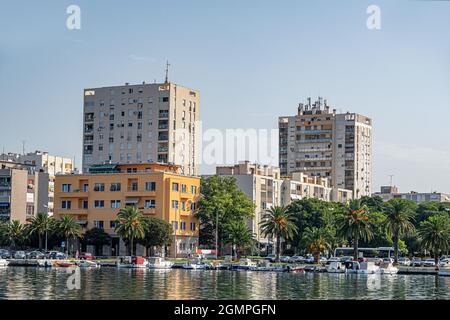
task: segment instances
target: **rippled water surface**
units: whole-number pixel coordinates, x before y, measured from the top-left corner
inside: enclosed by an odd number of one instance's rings
[[[201,271],[193,271],[176,269],[168,270],[133,270],[110,268],[104,268],[92,270],[80,270],[80,289],[68,290],[67,281],[70,275],[65,268],[44,269],[36,268],[10,267],[0,269],[0,299],[391,299],[450,299],[450,277],[442,277],[427,275],[355,275],[314,273],[300,274],[257,272]]]

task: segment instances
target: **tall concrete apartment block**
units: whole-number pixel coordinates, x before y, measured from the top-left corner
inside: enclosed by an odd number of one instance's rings
[[[109,163],[120,164],[143,163],[159,163],[181,165],[182,173],[188,175],[198,175],[198,149],[200,128],[196,127],[200,117],[200,92],[170,82],[148,84],[144,83],[136,85],[129,85],[84,89],[83,154],[83,172],[87,172],[92,165]]]
[[[354,198],[371,195],[372,171],[372,120],[365,116],[354,113],[336,113],[336,109],[331,110],[326,101],[319,97],[317,101],[311,104],[311,97],[306,104],[299,103],[298,112],[296,116],[279,117],[279,164],[282,175],[289,175],[294,172],[304,172],[308,175],[329,178],[332,187],[352,190]]]

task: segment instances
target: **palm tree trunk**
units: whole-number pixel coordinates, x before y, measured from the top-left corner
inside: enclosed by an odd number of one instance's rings
[[[399,248],[398,244],[399,240],[398,233],[397,231],[393,236],[394,254],[394,265],[397,265],[398,261],[398,254]]]
[[[66,255],[69,255],[69,239],[67,236],[66,241]]]
[[[354,242],[354,260],[357,260],[358,258],[358,245],[359,239],[358,235],[355,235]]]
[[[134,246],[133,239],[131,236],[130,241],[130,256],[133,256],[133,248]]]
[[[277,235],[277,244],[276,257],[276,261],[278,262],[280,261],[281,249],[281,239],[280,235]]]
[[[43,249],[42,248],[42,237],[40,233],[38,233],[39,245],[39,250]]]
[[[436,268],[438,268],[439,264],[439,255],[438,250],[435,250],[434,255]]]

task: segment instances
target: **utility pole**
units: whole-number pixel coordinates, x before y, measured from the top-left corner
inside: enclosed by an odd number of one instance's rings
[[[390,185],[392,188],[393,184],[393,179],[394,175],[390,174],[392,175],[389,175],[390,179]]]

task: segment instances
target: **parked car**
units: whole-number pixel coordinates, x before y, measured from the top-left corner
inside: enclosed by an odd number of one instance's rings
[[[289,262],[294,263],[303,263],[305,259],[303,256],[299,256],[295,255],[295,256],[290,257]]]
[[[31,251],[26,253],[27,259],[41,259],[45,258],[45,254],[39,251]]]
[[[320,263],[322,263],[326,264],[327,262],[327,258],[325,257],[320,257]]]
[[[269,262],[274,262],[276,259],[276,255],[274,254],[270,254],[266,256],[265,259],[271,261]]]
[[[432,259],[427,259],[422,261],[422,266],[427,267],[434,267],[435,265],[435,261]]]
[[[8,250],[4,249],[0,249],[0,258],[3,259],[7,259],[11,258],[11,252]]]
[[[450,258],[445,258],[447,259],[441,259],[439,262],[439,266],[444,266],[448,264],[450,264]]]
[[[309,264],[313,264],[315,259],[314,258],[313,256],[309,256],[305,258],[304,262]]]
[[[87,252],[83,252],[85,253],[80,253],[82,254],[78,257],[81,259],[88,260],[93,260],[93,258],[94,258],[92,254]]]
[[[281,262],[289,262],[289,261],[291,257],[289,256],[281,256],[280,259]]]
[[[26,259],[26,255],[25,251],[16,251],[14,254],[14,259]]]
[[[402,266],[410,266],[411,264],[411,260],[409,258],[405,257],[400,257],[398,260],[398,264]]]
[[[52,259],[61,260],[67,259],[67,255],[61,252],[57,251],[50,251],[45,255],[48,259]]]
[[[419,267],[422,266],[422,260],[420,258],[416,258],[414,257],[411,262],[411,266],[415,267]]]

